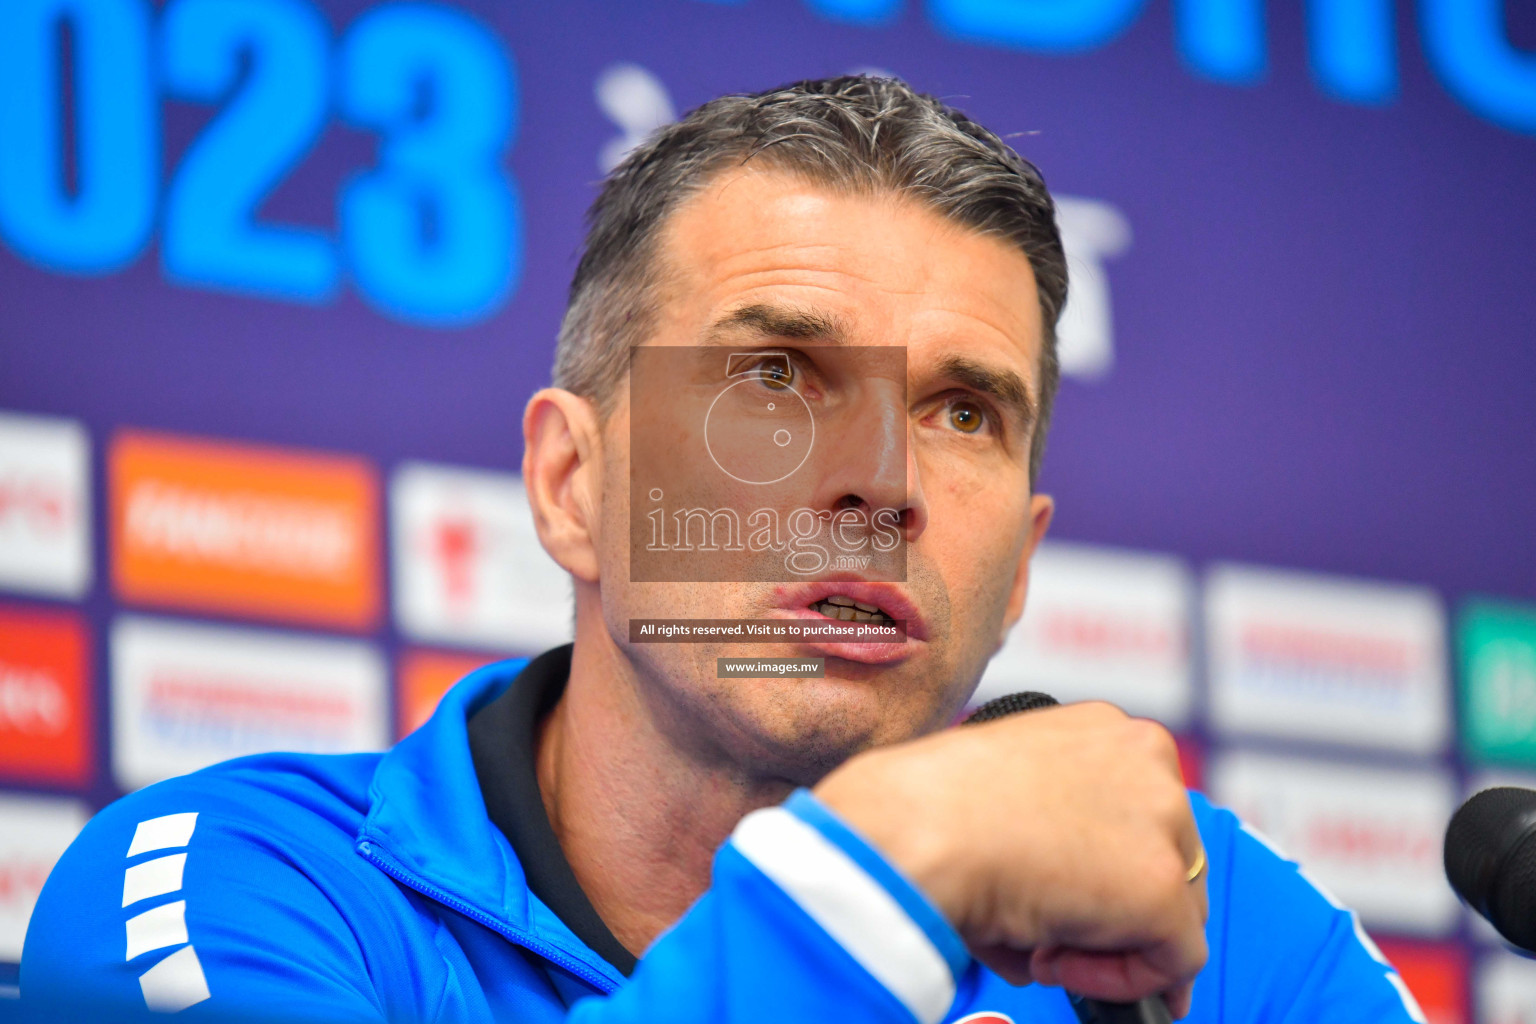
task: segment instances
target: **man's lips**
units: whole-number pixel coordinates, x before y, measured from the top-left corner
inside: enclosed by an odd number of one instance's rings
[[[922,641],[928,638],[927,624],[916,604],[898,583],[860,581],[853,578],[841,579],[832,578],[801,584],[782,584],[773,589],[773,607],[786,617],[814,619],[830,619],[812,607],[840,595],[859,604],[876,607],[890,619],[904,621],[907,640]]]

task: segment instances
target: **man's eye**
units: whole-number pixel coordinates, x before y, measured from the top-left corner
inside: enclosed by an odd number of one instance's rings
[[[974,402],[960,400],[951,403],[948,409],[948,415],[951,425],[963,433],[974,433],[980,429],[985,421],[985,414],[982,408]]]
[[[784,390],[792,384],[795,378],[795,372],[792,364],[785,360],[779,359],[773,359],[765,361],[754,369],[756,376],[769,388],[775,390]]]

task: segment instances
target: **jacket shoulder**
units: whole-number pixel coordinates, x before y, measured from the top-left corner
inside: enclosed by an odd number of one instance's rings
[[[1340,1024],[1360,1022],[1408,1024],[1424,1017],[1394,969],[1363,929],[1356,914],[1260,832],[1198,794],[1191,794],[1191,803],[1209,859],[1210,918],[1206,929],[1212,957],[1196,985],[1196,1020],[1251,1021],[1255,1024]]]
[[[367,810],[369,784],[379,755],[259,755],[225,763],[145,788],[118,800],[95,816],[59,861],[42,889],[28,929],[21,971],[22,1004],[55,1019],[85,1019],[110,1009],[110,1019],[198,1007],[192,1015],[242,1020],[253,1011],[303,1020],[322,1010],[328,1020],[375,1020],[383,1017],[390,980],[373,976],[372,965],[409,957],[411,942],[430,942],[433,922],[422,921],[412,901],[354,850],[354,838]]]

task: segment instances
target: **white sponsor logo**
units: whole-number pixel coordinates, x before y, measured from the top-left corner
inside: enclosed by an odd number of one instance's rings
[[[346,578],[351,570],[359,537],[349,512],[326,503],[258,494],[216,494],[148,479],[135,487],[127,504],[125,527],[133,542],[168,555],[244,568]]]
[[[262,630],[207,626],[127,616],[114,623],[111,636],[114,771],[121,787],[132,789],[237,756],[266,751],[344,752],[379,749],[387,744],[386,679],[382,658],[363,642],[307,637]]]
[[[5,793],[0,795],[0,961],[18,962],[21,956],[27,924],[43,884],[55,863],[83,827],[90,816],[85,804],[75,800]]]
[[[1510,953],[1501,952],[1484,961],[1477,974],[1476,997],[1479,1024],[1536,1024],[1536,963]]]
[[[1450,724],[1443,611],[1438,597],[1428,588],[1364,582],[1278,570],[1225,566],[1212,571],[1206,587],[1205,608],[1212,722],[1219,730],[1388,748],[1423,754],[1439,751],[1448,739]]]
[[[518,475],[408,462],[395,472],[390,488],[395,613],[401,630],[415,639],[532,651],[571,639],[571,584],[568,576],[543,550],[535,531],[523,483]]]
[[[1111,294],[1106,262],[1122,254],[1131,246],[1132,234],[1129,222],[1118,208],[1104,201],[1058,195],[1056,202],[1058,223],[1073,285],[1058,325],[1060,371],[1065,375],[1089,379],[1100,377],[1112,370],[1114,355]]]
[[[1444,877],[1442,864],[1443,832],[1456,803],[1453,781],[1441,771],[1391,769],[1297,759],[1244,751],[1224,753],[1215,760],[1208,773],[1213,796],[1266,835],[1344,903],[1358,911],[1367,925],[1417,934],[1441,935],[1455,928],[1460,906]]]
[[[620,131],[603,146],[598,157],[599,168],[605,175],[617,167],[630,152],[656,130],[675,120],[677,115],[670,95],[664,84],[649,70],[635,63],[619,62],[607,66],[599,75],[594,85],[594,97],[599,108]]]
[[[1033,559],[1026,612],[990,665],[972,702],[1022,690],[1042,690],[1064,701],[1095,699],[1110,701],[1135,714],[1156,718],[1176,727],[1189,719],[1192,692],[1188,629],[1193,589],[1189,571],[1174,557],[1058,543],[1042,546]]]
[[[83,425],[71,420],[0,412],[0,586],[21,591],[78,599],[88,590],[91,580],[89,457],[89,440]]]

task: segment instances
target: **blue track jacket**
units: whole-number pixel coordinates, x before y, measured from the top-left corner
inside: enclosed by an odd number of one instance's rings
[[[529,891],[511,845],[487,817],[465,734],[467,717],[506,688],[525,662],[507,661],[477,671],[452,688],[429,723],[383,754],[337,755],[266,754],[234,760],[137,791],[99,812],[62,858],[43,888],[26,937],[17,1007],[28,1021],[214,1021],[241,1024],[420,1024],[796,1024],[804,1022],[1076,1024],[1076,1017],[1059,989],[1012,987],[970,958],[958,935],[915,887],[808,792],[747,816],[715,856],[712,886],[674,927],[654,942],[628,980],[587,947]],[[1209,963],[1196,982],[1192,1021],[1201,1024],[1395,1024],[1424,1020],[1396,975],[1346,910],[1223,810],[1194,795],[1192,803],[1209,858]]]

